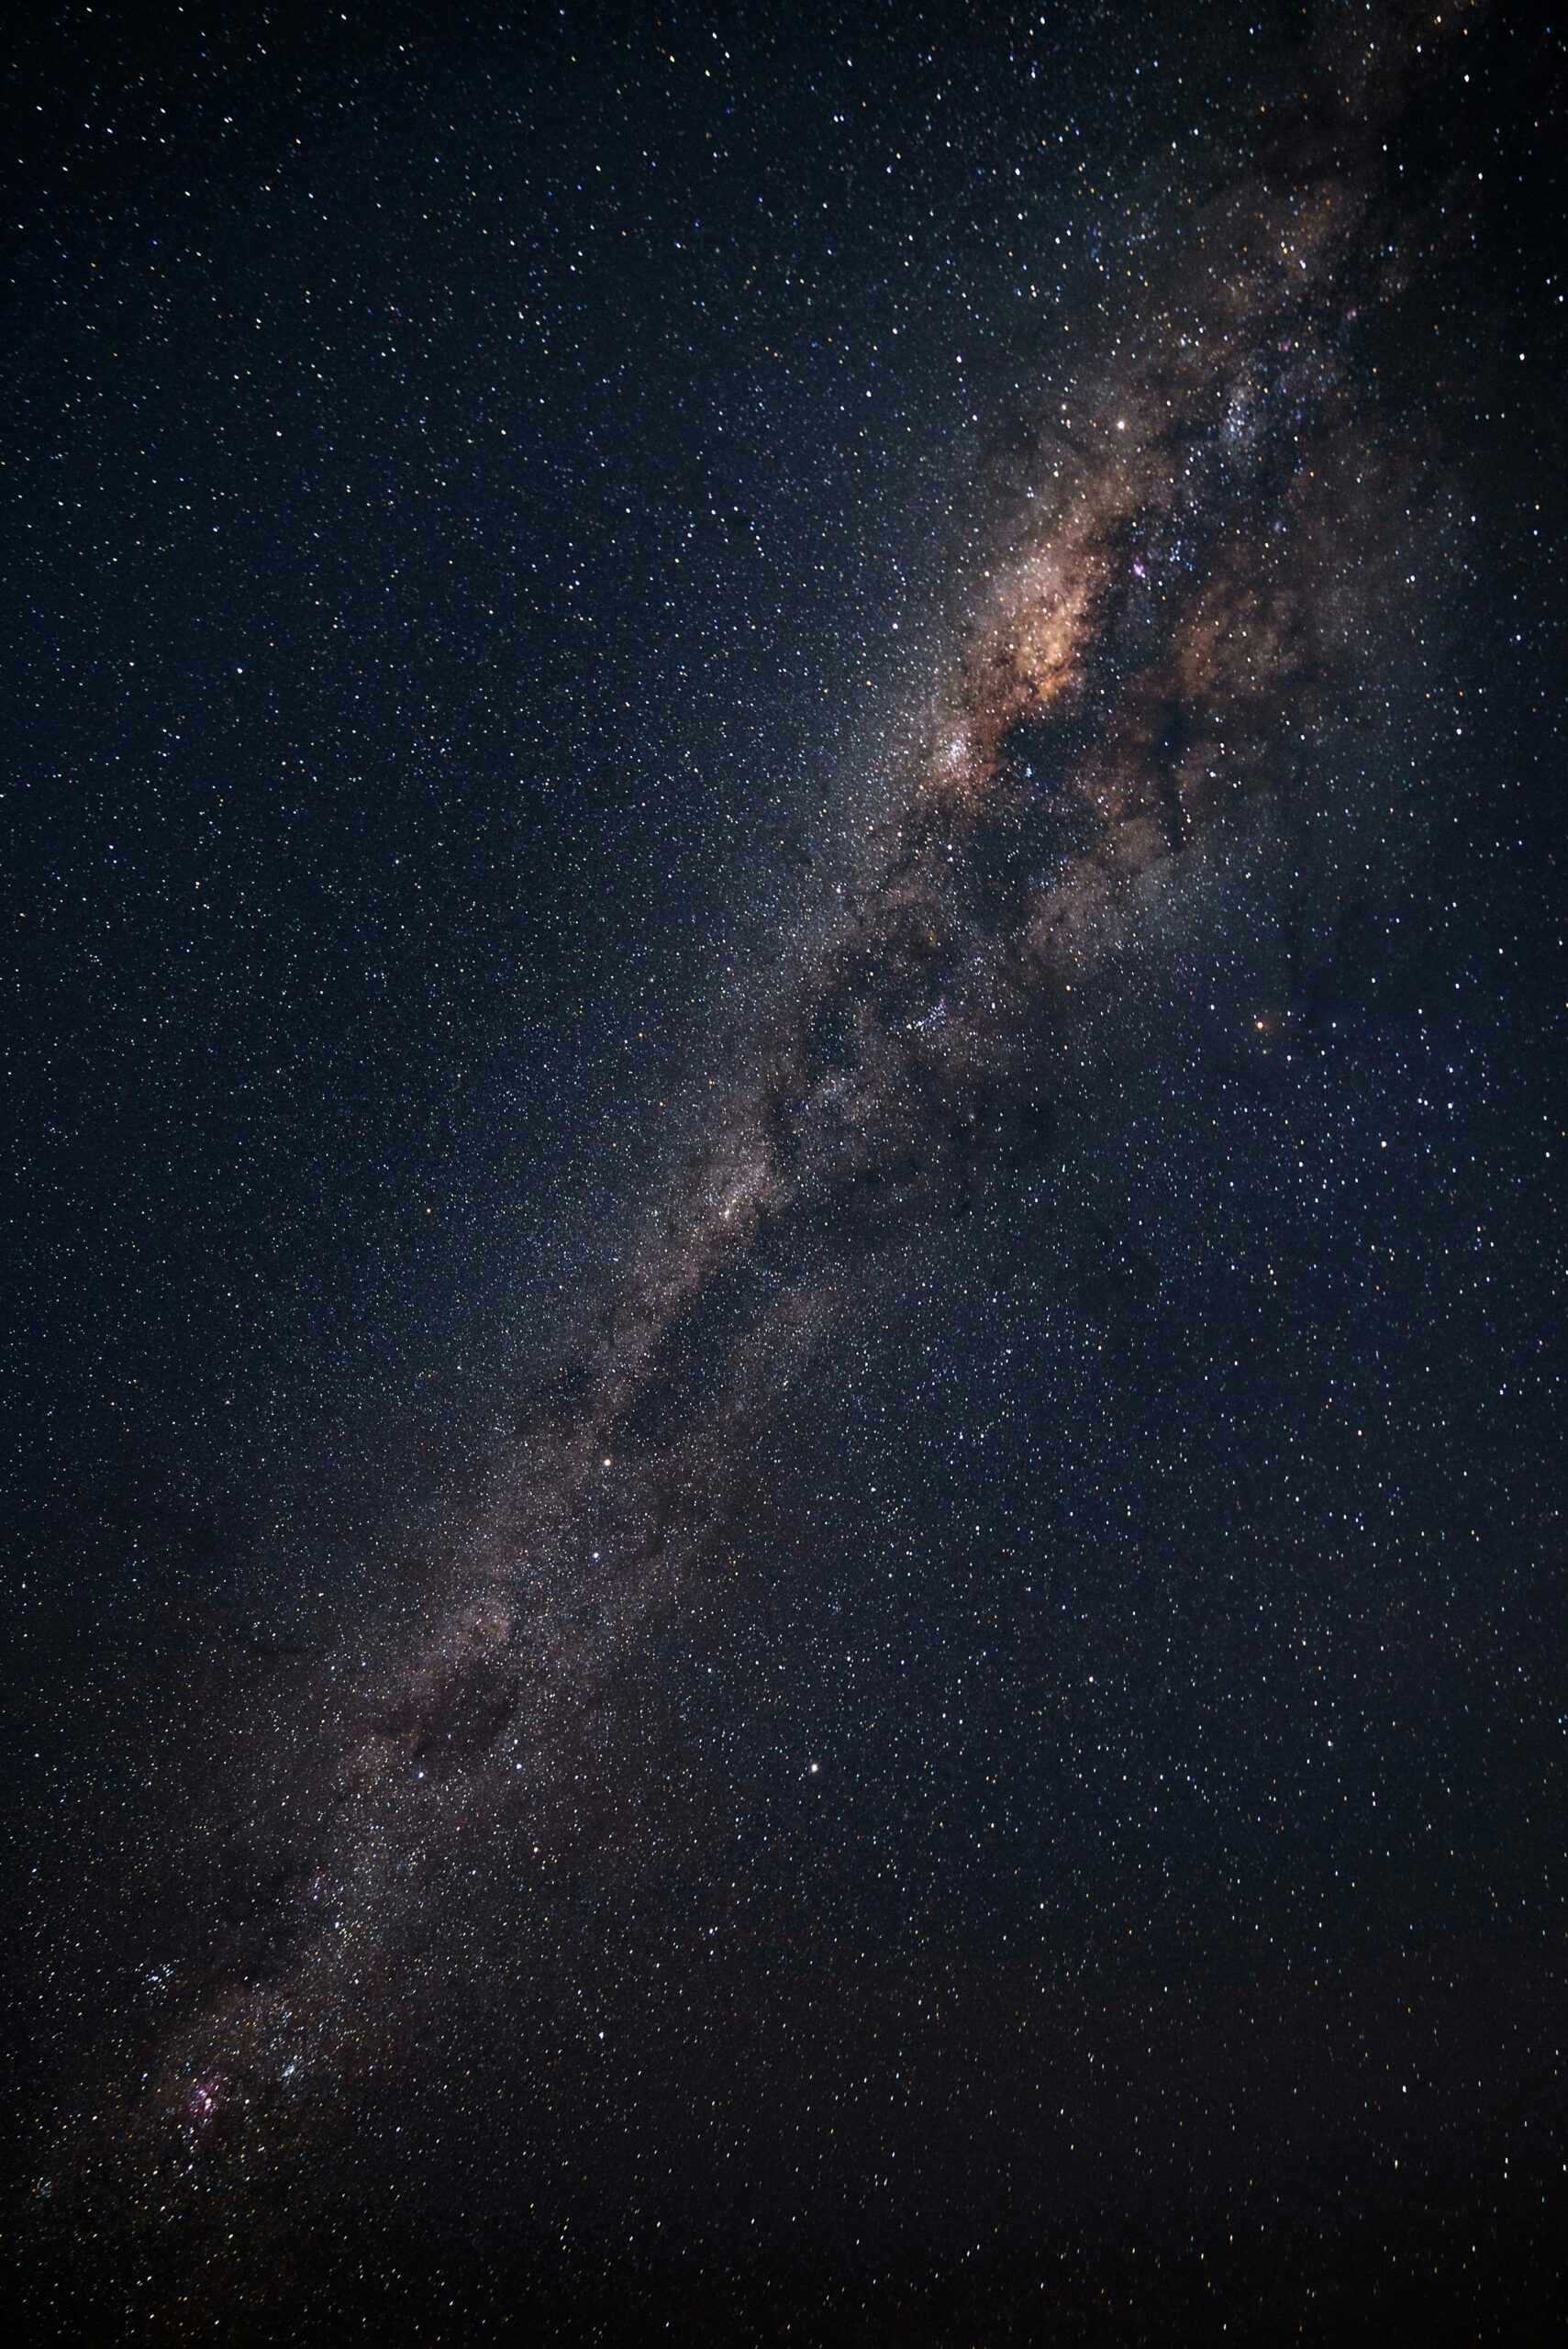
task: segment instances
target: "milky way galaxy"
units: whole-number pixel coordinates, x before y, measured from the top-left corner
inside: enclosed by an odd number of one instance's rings
[[[771,1463],[842,1361],[887,1264],[946,1241],[1052,1174],[1064,1094],[1094,1098],[1104,1007],[1262,840],[1308,840],[1329,824],[1320,740],[1363,718],[1385,614],[1409,609],[1413,551],[1449,528],[1443,458],[1384,402],[1373,352],[1443,252],[1453,191],[1440,167],[1415,195],[1388,159],[1451,64],[1466,23],[1354,16],[1259,94],[1251,148],[1139,259],[1136,293],[1102,318],[1070,373],[1027,386],[998,439],[988,521],[965,545],[951,656],[906,713],[906,749],[855,827],[853,860],[810,907],[692,1102],[680,1163],[618,1237],[617,1268],[528,1402],[511,1406],[473,1515],[424,1588],[421,1619],[352,1638],[311,1667],[255,1801],[258,1861],[241,1921],[191,1961],[122,2076],[98,2072],[48,2150],[45,2202],[140,2284],[107,2288],[157,2337],[226,2337],[236,2294],[291,2337],[290,2296],[313,2258],[299,2198],[398,2073],[500,2079],[517,2128],[529,2131],[527,2059],[486,2021],[463,2043],[456,1979],[528,1976],[540,2014],[573,1997],[555,1900],[573,1869],[614,1911],[668,1877],[706,1797],[668,1798],[683,1752],[660,1677],[686,1621],[746,1623],[759,1573],[790,1574]]]

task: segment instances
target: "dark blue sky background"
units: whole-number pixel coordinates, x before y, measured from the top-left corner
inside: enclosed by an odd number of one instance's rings
[[[212,1707],[288,1718],[290,1656],[353,1628],[403,1581],[416,1588],[490,1456],[495,1430],[606,1275],[754,991],[851,854],[950,641],[1026,420],[1112,349],[1193,201],[1235,170],[1262,99],[1295,86],[1307,17],[1295,8],[150,8],[43,11],[9,38],[3,455],[6,1174],[4,1405],[18,1848],[33,1881],[19,2096],[28,2110],[83,2065],[96,2004],[120,1998],[142,1879],[128,1866],[199,1777]],[[1049,2253],[1062,2340],[1207,2339],[1199,2238],[1252,2232],[1230,2275],[1240,2338],[1351,2275],[1433,2339],[1544,2339],[1560,2187],[1545,1952],[1560,1920],[1563,1073],[1562,60],[1503,11],[1479,22],[1468,74],[1395,166],[1433,221],[1429,265],[1365,359],[1379,411],[1408,445],[1420,628],[1362,647],[1353,704],[1312,751],[1341,811],[1318,829],[1284,821],[1123,974],[1050,1163],[972,1224],[872,1253],[838,1348],[782,1414],[737,1569],[746,1603],[675,1627],[655,1662],[673,1767],[658,1895],[634,1919],[585,1862],[530,1974],[434,1991],[456,2075],[414,2099],[428,2204],[361,2145],[322,2204],[365,2199],[417,2340],[514,2288],[537,2336],[917,2343],[1032,2332]],[[516,2101],[538,2097],[486,2184],[487,2064]],[[473,2248],[472,2210],[528,2206],[516,2271]],[[561,2020],[601,2011],[629,2054],[611,2081]],[[1146,2222],[1172,2266],[1169,2301],[1129,2266]],[[653,2213],[705,2281],[672,2284]]]

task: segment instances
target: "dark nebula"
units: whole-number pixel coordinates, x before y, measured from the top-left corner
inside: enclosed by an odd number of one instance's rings
[[[573,1303],[441,1438],[457,1457],[387,1589],[342,1589],[330,1629],[225,1608],[218,1535],[149,1537],[182,1567],[178,1695],[139,1706],[102,2020],[79,2010],[29,2072],[23,2290],[31,2338],[773,2342],[1545,2341],[1561,2320],[1561,1649],[1550,1663],[1561,1336],[1546,1303],[1562,993],[1545,961],[1562,807],[1507,796],[1555,751],[1548,706],[1518,703],[1551,600],[1522,549],[1540,510],[1541,348],[1511,425],[1490,382],[1489,336],[1546,333],[1526,201],[1488,215],[1487,176],[1546,185],[1542,121],[1509,116],[1546,56],[1485,15],[1378,7],[1169,33],[1218,123],[1199,163],[1173,155],[1165,97],[1140,96],[1051,353],[977,316],[991,350],[917,656],[873,616],[854,659],[899,680],[885,755],[845,794],[733,987],[690,991],[686,1054],[592,1240],[561,1238]],[[1075,219],[1037,26],[990,9],[796,26],[784,133],[862,50],[888,176],[972,49],[984,105],[1018,106],[1017,224],[989,219],[974,303],[1044,268],[1048,221]],[[724,10],[647,23],[572,10],[495,37],[507,74],[568,36],[635,86],[711,47],[762,111],[774,39]],[[1072,25],[1140,84],[1168,44],[1158,13],[1085,10]],[[43,1966],[89,1982],[91,1936],[48,1868]],[[868,195],[834,230],[893,283],[895,227]],[[77,1737],[61,1854],[92,1842],[93,1740]],[[676,665],[682,620],[649,607],[645,663]],[[562,149],[567,177],[603,169],[586,114]],[[401,33],[365,22],[363,74],[384,73]],[[750,236],[733,190],[707,233]],[[547,1163],[524,1175],[549,1226]]]

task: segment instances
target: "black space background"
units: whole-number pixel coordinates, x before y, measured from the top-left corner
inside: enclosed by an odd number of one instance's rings
[[[489,1429],[610,1264],[750,969],[843,854],[859,799],[928,674],[992,451],[1040,381],[1071,376],[1129,240],[1170,229],[1184,195],[1218,182],[1304,17],[1288,9],[107,9],[41,12],[6,43],[6,1034],[12,1227],[1,1358],[22,2177],[128,2005],[146,1940],[131,1855],[176,1838],[217,1714],[286,1715],[295,1652],[310,1653],[417,1578],[431,1530],[459,1522]],[[979,1227],[893,1252],[837,1356],[780,1422],[742,1604],[674,1632],[649,1672],[666,1713],[667,1858],[635,1903],[589,1855],[514,1972],[480,1896],[453,1929],[428,2061],[387,2066],[369,2121],[316,2186],[307,2287],[232,2337],[1031,2341],[1557,2339],[1562,2310],[1563,215],[1560,48],[1499,11],[1479,20],[1442,166],[1479,173],[1467,226],[1381,352],[1451,487],[1421,659],[1368,649],[1392,715],[1355,753],[1376,819],[1302,874],[1296,842],[1215,877],[1169,966],[1127,973],[1055,1165]],[[28,2326],[64,2332],[49,2251],[31,2255]]]

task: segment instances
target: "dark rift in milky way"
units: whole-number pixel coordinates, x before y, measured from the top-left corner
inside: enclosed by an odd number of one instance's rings
[[[718,1130],[667,1198],[597,1337],[530,1420],[500,1495],[466,1547],[457,1595],[345,1733],[317,1840],[300,1855],[266,1948],[232,1965],[162,2050],[130,2127],[146,2160],[160,2141],[186,2163],[298,2124],[312,2076],[350,2052],[384,1957],[417,1909],[423,1871],[460,1820],[547,1838],[594,1779],[612,1681],[651,1623],[689,1588],[743,1508],[736,1442],[822,1339],[843,1257],[929,1219],[957,1217],[1050,1146],[1061,1062],[1072,1037],[1073,975],[1132,919],[1153,881],[1253,801],[1293,791],[1300,746],[1365,615],[1389,480],[1351,362],[1366,315],[1397,288],[1398,262],[1377,188],[1380,85],[1401,69],[1394,51],[1349,61],[1242,182],[1188,219],[1162,292],[1069,404],[1045,397],[1020,461],[1017,507],[975,588],[966,640],[939,689],[885,829],[836,921],[740,1052]]]

